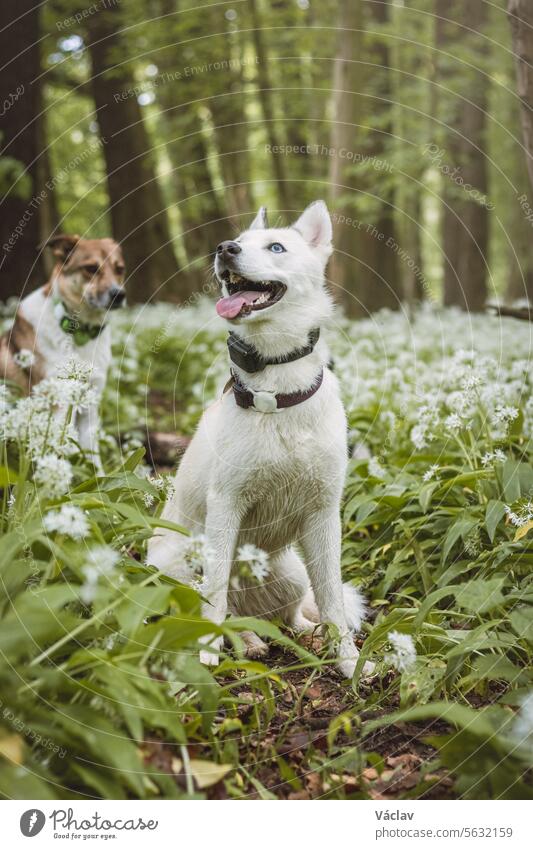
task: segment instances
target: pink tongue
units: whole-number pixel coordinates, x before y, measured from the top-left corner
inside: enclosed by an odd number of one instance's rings
[[[251,304],[260,297],[260,292],[254,291],[242,291],[228,297],[220,298],[216,304],[216,310],[219,316],[230,319],[236,317],[239,313],[242,307],[246,304]]]

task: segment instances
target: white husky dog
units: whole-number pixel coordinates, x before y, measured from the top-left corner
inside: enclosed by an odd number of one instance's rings
[[[220,624],[228,613],[280,619],[297,631],[313,628],[316,621],[334,624],[338,632],[338,667],[345,676],[352,677],[358,655],[351,632],[360,626],[365,604],[355,588],[341,584],[341,537],[340,504],[347,462],[346,420],[336,378],[328,367],[330,353],[319,335],[320,327],[331,315],[333,305],[324,285],[325,266],[332,251],[332,224],[324,201],[311,204],[290,228],[269,228],[263,207],[249,228],[233,241],[222,242],[217,249],[215,272],[224,292],[215,309],[232,327],[228,342],[234,386],[206,411],[177,471],[175,494],[164,510],[164,518],[183,525],[194,535],[205,534],[211,553],[205,568],[205,617]],[[165,529],[150,539],[147,562],[183,581],[191,578],[183,555],[188,539]],[[230,585],[230,574],[240,545],[252,544],[269,553],[269,573],[264,583]],[[263,657],[269,649],[256,634],[244,633],[248,656]],[[222,639],[210,637],[200,657],[204,663],[217,663]]]

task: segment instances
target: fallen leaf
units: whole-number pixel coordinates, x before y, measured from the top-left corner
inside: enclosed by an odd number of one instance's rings
[[[220,781],[233,769],[233,765],[223,764],[217,764],[212,762],[199,760],[195,759],[191,759],[189,763],[190,771],[194,778],[197,785],[198,789],[204,789],[212,786]]]
[[[374,780],[378,778],[378,773],[376,769],[372,767],[363,770],[362,774],[364,778],[370,781]]]
[[[20,765],[23,763],[24,758],[23,754],[24,750],[24,743],[22,737],[17,734],[13,734],[0,738],[0,755],[15,764]]]
[[[407,766],[411,767],[419,764],[423,761],[419,756],[413,753],[407,753],[396,756],[387,757],[386,764],[391,767],[403,766]]]
[[[533,519],[517,529],[514,537],[514,541],[517,541],[524,537],[533,527]]]

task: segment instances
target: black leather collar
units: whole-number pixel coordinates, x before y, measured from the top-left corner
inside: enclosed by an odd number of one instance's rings
[[[307,345],[296,349],[281,357],[277,358],[263,358],[252,345],[250,345],[230,331],[227,342],[230,358],[234,364],[241,368],[248,373],[255,373],[263,370],[268,365],[273,365],[282,364],[294,361],[312,353],[320,335],[320,328],[315,328],[309,333]]]

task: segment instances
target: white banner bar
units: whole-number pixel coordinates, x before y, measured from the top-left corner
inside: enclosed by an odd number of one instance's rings
[[[201,849],[239,849],[242,845],[255,849],[283,849],[294,846],[309,849],[333,849],[335,842],[344,849],[367,849],[371,846],[399,849],[454,847],[528,849],[533,846],[530,801],[424,801],[412,802],[334,801],[280,802],[274,812],[270,801],[87,801],[63,802],[35,801],[6,801],[2,803],[2,847],[30,846],[37,849],[70,843],[132,847],[162,846],[177,849],[197,846]]]

